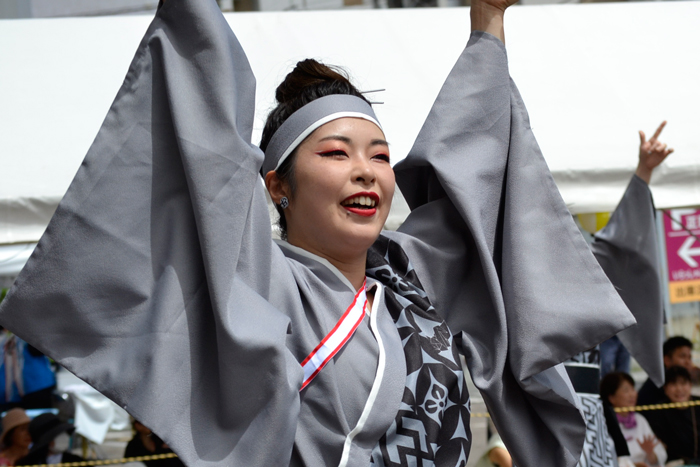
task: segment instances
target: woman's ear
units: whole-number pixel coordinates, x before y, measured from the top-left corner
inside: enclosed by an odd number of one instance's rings
[[[275,204],[279,205],[281,198],[285,196],[289,198],[288,188],[288,184],[281,179],[278,175],[276,171],[273,170],[268,172],[265,176],[265,184],[268,191],[272,200]]]

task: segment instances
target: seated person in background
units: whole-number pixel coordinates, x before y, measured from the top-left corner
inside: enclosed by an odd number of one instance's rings
[[[30,451],[28,455],[18,461],[16,465],[58,464],[59,463],[85,461],[82,457],[66,452],[69,448],[70,444],[70,434],[74,431],[75,427],[71,424],[63,422],[55,415],[51,413],[45,413],[38,416],[31,421],[28,428],[33,443]]]
[[[655,435],[645,417],[632,411],[633,412],[616,413],[620,428],[626,440],[629,452],[629,459],[635,467],[644,467],[663,466],[667,458],[666,451]],[[614,372],[603,377],[600,386],[600,394],[602,399],[608,401],[614,408],[633,407],[637,404],[637,393],[634,386],[634,381],[628,373]]]
[[[126,458],[164,454],[173,452],[160,438],[147,427],[138,421],[133,419],[132,425],[135,432],[134,436],[127,445],[125,450],[124,457]],[[184,464],[177,458],[168,458],[164,459],[152,460],[142,462],[148,467],[184,467]]]
[[[645,412],[654,431],[666,446],[669,460],[684,460],[686,464],[697,464],[700,460],[699,436],[700,430],[700,412],[697,407],[654,410]],[[691,395],[691,385],[690,374],[685,367],[675,366],[666,370],[665,382],[663,389],[665,396],[661,402],[686,402],[699,399]]]
[[[687,338],[680,336],[673,336],[666,340],[663,346],[663,354],[664,366],[667,369],[673,366],[680,366],[685,368],[691,373],[695,368],[692,361],[692,343]],[[655,404],[661,401],[664,397],[664,390],[661,388],[657,388],[651,380],[647,379],[639,391],[638,396],[638,405],[645,405]]]
[[[22,408],[15,408],[8,411],[2,419],[2,433],[0,436],[0,441],[2,444],[2,449],[0,452],[0,466],[14,466],[16,461],[25,456],[29,453],[29,447],[32,441],[28,430],[28,426],[31,420]]]

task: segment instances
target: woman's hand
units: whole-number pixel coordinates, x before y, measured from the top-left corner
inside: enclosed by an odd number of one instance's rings
[[[471,25],[472,31],[484,31],[498,37],[501,41],[505,43],[503,20],[505,10],[510,6],[516,3],[519,0],[472,0],[470,12],[471,18]]]
[[[472,0],[471,5],[472,7],[476,6],[480,6],[487,5],[499,11],[504,12],[510,6],[516,3],[519,0]]]
[[[648,461],[652,464],[658,464],[658,459],[654,451],[654,449],[659,443],[658,439],[653,435],[649,435],[641,439],[636,440],[637,442],[645,453]]]
[[[639,161],[636,174],[638,176],[648,184],[650,181],[653,170],[664,161],[666,157],[674,151],[665,144],[659,141],[658,138],[665,126],[667,122],[663,121],[659,126],[652,137],[647,142],[644,131],[639,131],[640,139]]]

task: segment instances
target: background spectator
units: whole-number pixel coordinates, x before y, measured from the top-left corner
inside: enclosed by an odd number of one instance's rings
[[[636,467],[664,466],[667,457],[666,451],[655,435],[649,423],[643,415],[631,411],[617,414],[618,423],[627,443],[630,459]],[[601,398],[609,402],[614,408],[633,407],[637,404],[637,392],[634,386],[634,381],[628,373],[614,372],[605,376],[601,382],[600,389]]]
[[[2,358],[0,362],[0,413],[16,406],[26,409],[37,408],[52,408],[52,395],[56,385],[56,379],[48,358],[35,348],[11,333],[0,328],[0,348],[2,352]]]
[[[0,466],[14,466],[17,460],[25,456],[29,453],[29,448],[32,441],[28,429],[29,424],[31,420],[22,408],[15,408],[8,411],[2,419],[2,433],[0,436],[0,441],[2,444],[2,449],[0,452]]]
[[[30,451],[28,455],[18,461],[16,465],[24,465],[53,464],[67,462],[77,462],[85,460],[82,457],[66,452],[70,446],[70,435],[75,429],[73,425],[62,421],[55,415],[51,413],[45,413],[38,416],[31,421],[29,425],[29,431],[33,443]]]
[[[700,439],[698,435],[700,431],[700,414],[695,407],[647,411],[647,416],[652,427],[662,441],[666,444],[669,460],[684,460],[686,464],[697,464],[700,460]],[[691,395],[691,385],[690,374],[686,368],[681,366],[674,366],[666,370],[666,377],[663,389],[665,396],[661,402],[686,402],[699,399]]]
[[[134,437],[129,442],[126,447],[124,455],[126,458],[170,453],[174,452],[160,438],[147,427],[138,421],[134,420],[132,424],[135,432]],[[167,459],[153,460],[143,462],[148,467],[184,467],[184,464],[177,458],[169,458]]]
[[[600,344],[601,372],[601,378],[614,371],[626,373],[630,373],[630,362],[631,358],[630,353],[624,346],[617,335],[605,341]]]
[[[680,366],[685,368],[690,372],[695,370],[692,360],[692,342],[686,338],[681,336],[674,336],[666,340],[663,346],[663,359],[665,368],[667,369],[673,366]],[[664,390],[658,387],[648,378],[638,392],[638,405],[646,405],[655,404],[661,401],[664,397]]]
[[[477,461],[474,467],[512,467],[512,459],[495,426],[491,420],[489,420],[489,431],[493,433],[490,437],[486,448],[483,454]]]

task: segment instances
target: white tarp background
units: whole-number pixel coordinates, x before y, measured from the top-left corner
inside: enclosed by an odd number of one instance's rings
[[[506,15],[506,33],[511,72],[530,110],[531,123],[559,187],[572,212],[608,211],[616,204],[636,164],[639,128],[650,134],[662,119],[670,120],[662,139],[671,142],[677,152],[659,169],[652,183],[657,207],[700,205],[700,144],[698,137],[700,98],[700,2],[633,3],[515,6]],[[37,241],[80,164],[120,86],[134,52],[151,18],[140,16],[0,21],[0,244]],[[227,14],[228,19],[247,52],[258,80],[257,142],[266,112],[272,107],[273,90],[296,61],[310,56],[348,68],[361,90],[387,88],[371,97],[385,103],[376,107],[392,147],[392,160],[398,161],[406,155],[442,83],[469,36],[469,12],[468,8],[409,10],[358,10]]]
[[[26,262],[36,246],[36,243],[21,243],[17,244],[0,245],[0,276],[14,276],[18,274]]]

